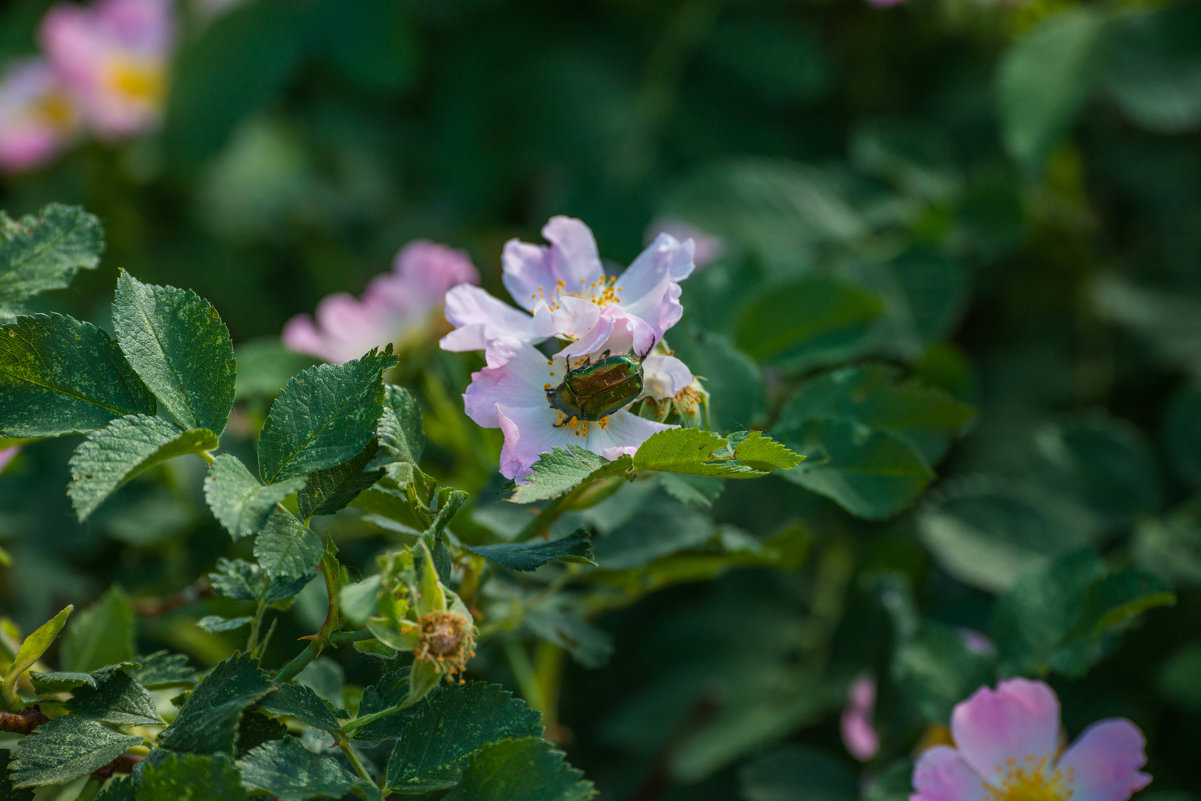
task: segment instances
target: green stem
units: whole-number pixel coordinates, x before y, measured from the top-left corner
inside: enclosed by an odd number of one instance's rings
[[[254,652],[258,644],[259,631],[262,619],[266,609],[266,605],[263,601],[259,601],[256,607],[256,611],[252,620],[246,646],[246,651],[250,653]]]
[[[418,699],[411,700],[407,698],[406,699],[392,706],[374,713],[358,717],[348,722],[342,726],[341,732],[345,735],[351,735],[359,729],[379,719],[395,713],[408,707]]]
[[[325,645],[331,642],[338,624],[339,614],[338,586],[336,572],[339,568],[336,558],[327,552],[321,559],[320,569],[326,585],[328,600],[327,615],[320,630],[309,643],[305,650],[292,659],[275,677],[274,681],[279,682],[289,681],[314,659],[318,656]]]
[[[333,735],[339,747],[360,777],[370,784],[375,785],[375,782],[366,770],[351,746],[346,735],[340,732],[332,732]]]
[[[281,683],[289,681],[293,678],[317,656],[321,649],[316,640],[311,640],[308,646],[279,671],[274,678],[274,682]]]
[[[363,629],[364,630],[335,632],[331,635],[330,640],[334,643],[355,642],[368,640],[373,638],[374,636],[370,631]]]

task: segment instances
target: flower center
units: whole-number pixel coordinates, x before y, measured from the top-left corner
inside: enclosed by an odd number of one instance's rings
[[[556,311],[562,306],[559,302],[562,297],[571,297],[587,300],[599,306],[603,306],[622,303],[620,295],[622,288],[615,286],[616,278],[611,276],[606,276],[589,284],[584,279],[580,279],[580,289],[569,291],[566,282],[560,278],[547,296],[544,287],[539,287],[537,292],[532,295],[533,300],[544,300],[551,312]]]
[[[1027,755],[1022,761],[1012,758],[1003,766],[996,766],[998,776],[994,784],[984,784],[986,801],[1068,801],[1072,796],[1073,769],[1050,769],[1050,756],[1036,757]]]
[[[459,614],[450,611],[432,612],[419,619],[420,635],[420,646],[415,655],[417,659],[434,663],[440,673],[451,679],[457,674],[464,671],[467,661],[475,655],[474,646],[475,633],[473,623]]]
[[[38,100],[31,109],[31,113],[44,123],[57,131],[67,131],[73,127],[75,120],[75,114],[74,109],[66,95],[61,92],[49,92]]]
[[[118,93],[130,99],[156,106],[160,104],[165,95],[165,71],[158,63],[128,59],[118,59],[109,67],[108,78],[110,86]]]
[[[603,430],[607,428],[609,417],[606,416],[594,421],[582,420],[574,416],[570,416],[560,411],[557,411],[556,427],[564,427],[570,430],[578,437],[587,437],[591,426],[596,426]]]

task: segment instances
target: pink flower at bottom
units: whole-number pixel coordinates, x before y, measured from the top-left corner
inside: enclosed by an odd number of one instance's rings
[[[315,313],[316,321],[306,315],[296,316],[286,323],[281,336],[285,345],[293,350],[317,356],[331,362],[345,362],[359,357],[372,347],[408,339],[428,327],[435,312],[440,311],[447,291],[454,286],[465,283],[478,284],[478,274],[466,254],[432,242],[417,240],[406,245],[396,257],[393,272],[374,278],[363,294],[361,301],[346,293],[331,294],[319,303]]]
[[[48,62],[36,59],[14,63],[0,77],[0,170],[19,171],[40,165],[56,155],[73,136],[78,128],[78,115],[66,88]]]
[[[623,454],[633,454],[642,443],[656,432],[677,427],[644,419],[623,408],[598,421],[576,420],[551,407],[546,393],[564,380],[566,361],[563,357],[548,358],[529,344],[508,340],[493,340],[487,353],[488,365],[472,375],[472,382],[463,396],[467,413],[481,427],[501,429],[505,437],[500,459],[500,472],[508,478],[520,481],[530,474],[532,466],[542,454],[571,445],[582,447],[611,460]],[[643,363],[643,385],[669,398],[692,382],[692,374],[679,360],[669,356],[648,356]]]
[[[879,751],[880,741],[872,721],[876,699],[876,683],[869,674],[862,674],[853,681],[848,689],[847,707],[843,711],[840,721],[840,731],[844,745],[849,753],[858,761],[869,761]]]
[[[17,454],[19,450],[19,447],[15,446],[10,448],[0,449],[0,472],[2,472],[5,467]]]
[[[995,690],[983,687],[952,710],[951,731],[956,747],[937,746],[924,752],[914,768],[912,801],[1124,801],[1151,781],[1151,777],[1139,771],[1146,763],[1145,740],[1137,727],[1127,719],[1107,719],[1091,725],[1066,751],[1059,752],[1060,710],[1056,695],[1047,684],[1018,678],[1001,682]]]

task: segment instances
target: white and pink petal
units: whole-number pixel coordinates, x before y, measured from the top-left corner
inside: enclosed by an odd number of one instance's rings
[[[910,795],[909,801],[985,801],[985,784],[983,778],[962,757],[958,751],[948,746],[937,746],[923,752],[914,769],[913,778],[914,793]]]
[[[952,737],[964,760],[982,775],[987,776],[1010,759],[1023,760],[1027,757],[1041,758],[1056,753],[1058,743],[1060,707],[1054,692],[1044,683],[1018,678],[1001,682],[996,690],[986,687],[979,688],[971,697],[954,708],[951,720]]]
[[[1086,729],[1061,757],[1056,767],[1071,777],[1072,801],[1124,801],[1151,782],[1151,777],[1139,770],[1146,764],[1145,740],[1140,730],[1130,721],[1123,719],[1110,719],[1098,722]]]

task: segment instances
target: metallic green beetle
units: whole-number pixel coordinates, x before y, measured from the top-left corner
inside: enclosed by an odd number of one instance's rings
[[[614,413],[635,400],[643,391],[643,361],[645,354],[640,356],[632,351],[626,354],[613,356],[606,350],[599,361],[591,362],[589,357],[578,367],[568,369],[562,383],[545,391],[549,406],[572,418],[585,421],[597,421]]]

